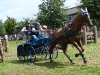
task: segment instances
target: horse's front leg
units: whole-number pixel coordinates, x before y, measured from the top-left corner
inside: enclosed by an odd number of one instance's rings
[[[82,49],[80,47],[77,43],[78,42],[74,42],[73,45],[78,49],[79,53],[74,55],[76,56],[77,55],[81,55],[82,59],[83,59],[84,63],[87,63],[86,57],[85,59],[83,52],[82,54]]]
[[[68,43],[67,45],[63,45],[63,49],[62,47],[63,51],[63,52],[67,57],[72,64],[73,62],[73,61],[71,57],[69,55],[68,57],[67,51]]]
[[[80,52],[84,52],[84,49],[82,45],[82,41],[81,40],[77,42],[77,43],[81,49],[82,51]],[[76,52],[75,57],[78,57],[80,54],[81,53],[77,53]]]
[[[82,50],[83,53],[84,51],[84,49],[82,45],[82,41],[81,40],[76,43],[80,46],[80,47]]]

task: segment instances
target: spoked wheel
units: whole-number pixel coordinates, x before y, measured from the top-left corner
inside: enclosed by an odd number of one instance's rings
[[[27,46],[26,48],[26,52],[27,60],[29,60],[33,62],[36,60],[35,49],[31,46]]]
[[[17,56],[21,62],[22,61],[24,60],[25,62],[25,51],[23,46],[21,45],[20,44],[17,48]]]
[[[47,51],[48,47],[49,46],[43,46],[41,50],[41,53],[40,54],[42,59],[45,59],[47,57],[48,49]]]
[[[58,47],[56,45],[55,48],[53,50],[52,58],[55,59],[57,58],[58,54]]]

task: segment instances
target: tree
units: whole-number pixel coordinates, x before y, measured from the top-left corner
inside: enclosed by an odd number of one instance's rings
[[[10,35],[14,34],[16,30],[16,26],[15,28],[16,24],[16,20],[14,18],[8,17],[7,16],[7,20],[5,22],[5,26],[7,34]]]
[[[20,21],[22,22],[18,23],[19,30],[21,30],[25,25],[25,21]]]
[[[47,25],[51,28],[54,28],[59,27],[63,25],[67,18],[66,13],[66,8],[64,8],[64,4],[65,0],[41,0],[43,1],[42,4],[39,5],[39,8],[40,12],[38,14],[37,21],[38,21],[42,24]]]
[[[99,24],[100,22],[100,0],[81,0],[80,4],[81,3],[82,4],[78,7],[87,7],[92,19],[94,20],[92,21],[96,24]]]
[[[19,33],[21,30],[25,25],[25,21],[20,21],[22,22],[18,22],[16,28],[16,33]]]
[[[5,29],[5,27],[1,19],[0,21],[0,36],[2,36],[6,34]]]

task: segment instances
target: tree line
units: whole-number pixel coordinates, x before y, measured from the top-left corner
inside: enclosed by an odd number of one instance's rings
[[[17,26],[19,27],[18,30],[21,30],[24,25],[25,27],[25,22],[26,20],[30,20],[32,25],[34,25],[33,23],[36,21],[40,22],[42,25],[46,25],[50,28],[58,28],[62,26],[67,22],[69,18],[66,14],[68,9],[69,8],[64,5],[64,4],[66,0],[42,0],[42,3],[38,6],[39,8],[39,12],[34,16],[38,16],[37,17],[36,19],[24,18],[24,21],[18,22],[16,22],[16,19],[12,17],[8,17],[7,15],[7,20],[3,23],[1,19],[0,22],[0,31],[1,29],[0,33],[0,37],[2,35],[8,34],[9,35],[15,34],[17,30],[16,28]],[[100,24],[100,0],[81,0],[79,5],[77,5],[78,8],[81,9],[79,8],[83,8],[87,7],[92,19],[95,24]]]

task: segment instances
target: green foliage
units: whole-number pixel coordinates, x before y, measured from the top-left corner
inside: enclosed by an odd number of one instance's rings
[[[65,9],[66,11],[66,8],[64,8],[64,4],[65,0],[43,0],[42,4],[39,5],[40,13],[39,11],[37,20],[41,23],[47,25],[51,28],[54,28],[59,27],[65,23],[63,22],[65,22],[67,17],[65,11],[66,13]]]
[[[5,33],[5,27],[1,20],[0,21],[0,36],[5,35],[6,31]]]
[[[7,17],[7,20],[5,22],[5,26],[7,34],[9,34],[10,35],[15,33],[16,29],[15,25],[16,27],[16,20],[13,18]]]
[[[87,7],[92,19],[93,19],[94,23],[96,24],[100,24],[100,0],[81,0],[81,2],[79,3],[83,4],[78,7]]]
[[[25,25],[25,21],[20,21],[22,22],[18,23],[19,29],[22,29]]]
[[[16,28],[16,33],[19,33],[21,30],[25,25],[25,21],[20,21],[22,22],[18,22]]]

